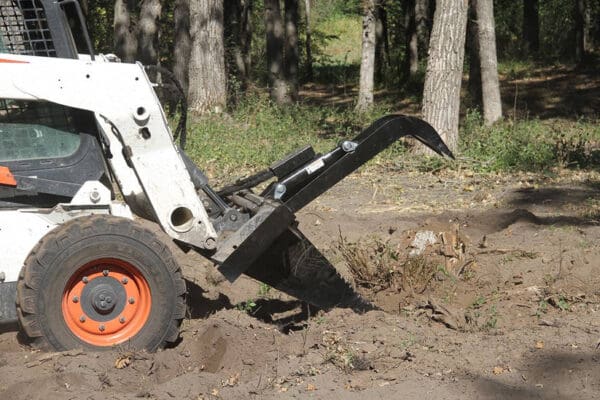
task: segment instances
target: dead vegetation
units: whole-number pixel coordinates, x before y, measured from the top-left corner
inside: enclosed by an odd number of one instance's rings
[[[398,244],[394,244],[390,240],[385,241],[377,237],[373,237],[355,242],[349,242],[341,235],[339,240],[335,247],[336,251],[344,261],[352,274],[357,284],[376,293],[380,291],[389,289],[414,293],[423,293],[435,275],[437,270],[436,264],[423,255],[409,256],[400,251]]]

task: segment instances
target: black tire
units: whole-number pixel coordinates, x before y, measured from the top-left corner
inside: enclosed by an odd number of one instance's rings
[[[179,327],[185,315],[185,303],[186,287],[181,271],[166,242],[166,235],[152,231],[141,224],[127,219],[104,215],[95,215],[72,220],[48,233],[35,247],[26,260],[17,284],[17,311],[21,330],[30,340],[33,346],[45,350],[64,350],[76,348],[95,350],[111,349],[115,343],[129,349],[145,349],[153,351],[177,340],[179,335]],[[102,332],[106,330],[105,325],[120,330],[121,336],[103,336],[95,331],[89,335],[84,329],[97,328]],[[138,290],[139,300],[135,308],[130,296],[130,290]],[[81,308],[80,324],[72,317]],[[126,279],[128,271],[133,275],[134,283]],[[126,324],[123,315],[128,312],[131,318]],[[125,329],[117,325],[117,318],[120,323],[131,328]],[[105,343],[99,339],[116,342]],[[81,293],[81,299],[73,293]],[[82,278],[82,273],[91,276]],[[100,307],[98,299],[103,299]]]

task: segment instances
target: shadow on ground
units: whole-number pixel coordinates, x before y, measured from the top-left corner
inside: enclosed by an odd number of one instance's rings
[[[508,380],[501,375],[497,378],[484,376],[468,377],[474,380],[474,384],[482,399],[529,400],[533,399],[546,400],[573,400],[594,399],[600,397],[600,351],[590,353],[581,354],[561,353],[550,353],[536,357],[526,365],[511,372],[517,378]]]
[[[247,310],[248,314],[256,319],[276,326],[281,332],[286,333],[303,329],[310,317],[318,312],[317,308],[299,300],[285,300],[264,298],[253,301],[256,305]],[[206,319],[211,315],[221,310],[232,309],[237,307],[225,294],[219,293],[216,299],[207,298],[204,294],[208,293],[195,283],[191,281],[186,281],[188,292],[187,302],[188,310],[188,318],[193,319]]]

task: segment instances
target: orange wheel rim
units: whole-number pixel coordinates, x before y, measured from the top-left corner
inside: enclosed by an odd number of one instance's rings
[[[151,291],[148,283],[138,268],[129,263],[122,260],[110,258],[103,258],[88,263],[78,269],[65,286],[62,298],[62,313],[67,326],[73,334],[83,341],[91,345],[105,347],[125,342],[137,334],[147,322],[151,311]]]

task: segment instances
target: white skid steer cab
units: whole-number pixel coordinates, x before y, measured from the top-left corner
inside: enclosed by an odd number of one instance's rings
[[[397,115],[381,118],[353,139],[344,141],[326,154],[318,154],[308,145],[257,174],[216,191],[205,176],[184,153],[185,129],[179,129],[177,145],[152,84],[143,65],[121,63],[113,57],[95,55],[76,0],[0,0],[0,255],[0,325],[5,330],[18,328],[33,346],[48,350],[79,348],[102,350],[120,344],[152,351],[176,340],[186,308],[186,285],[171,249],[175,246],[204,255],[230,282],[246,275],[321,308],[350,307],[360,311],[373,307],[360,297],[298,229],[295,213],[399,138],[410,134],[441,155],[453,156],[434,129],[420,119]],[[68,16],[76,23],[78,35],[71,32]],[[270,180],[265,190],[257,191],[256,186]],[[84,43],[79,53],[75,43]]]

